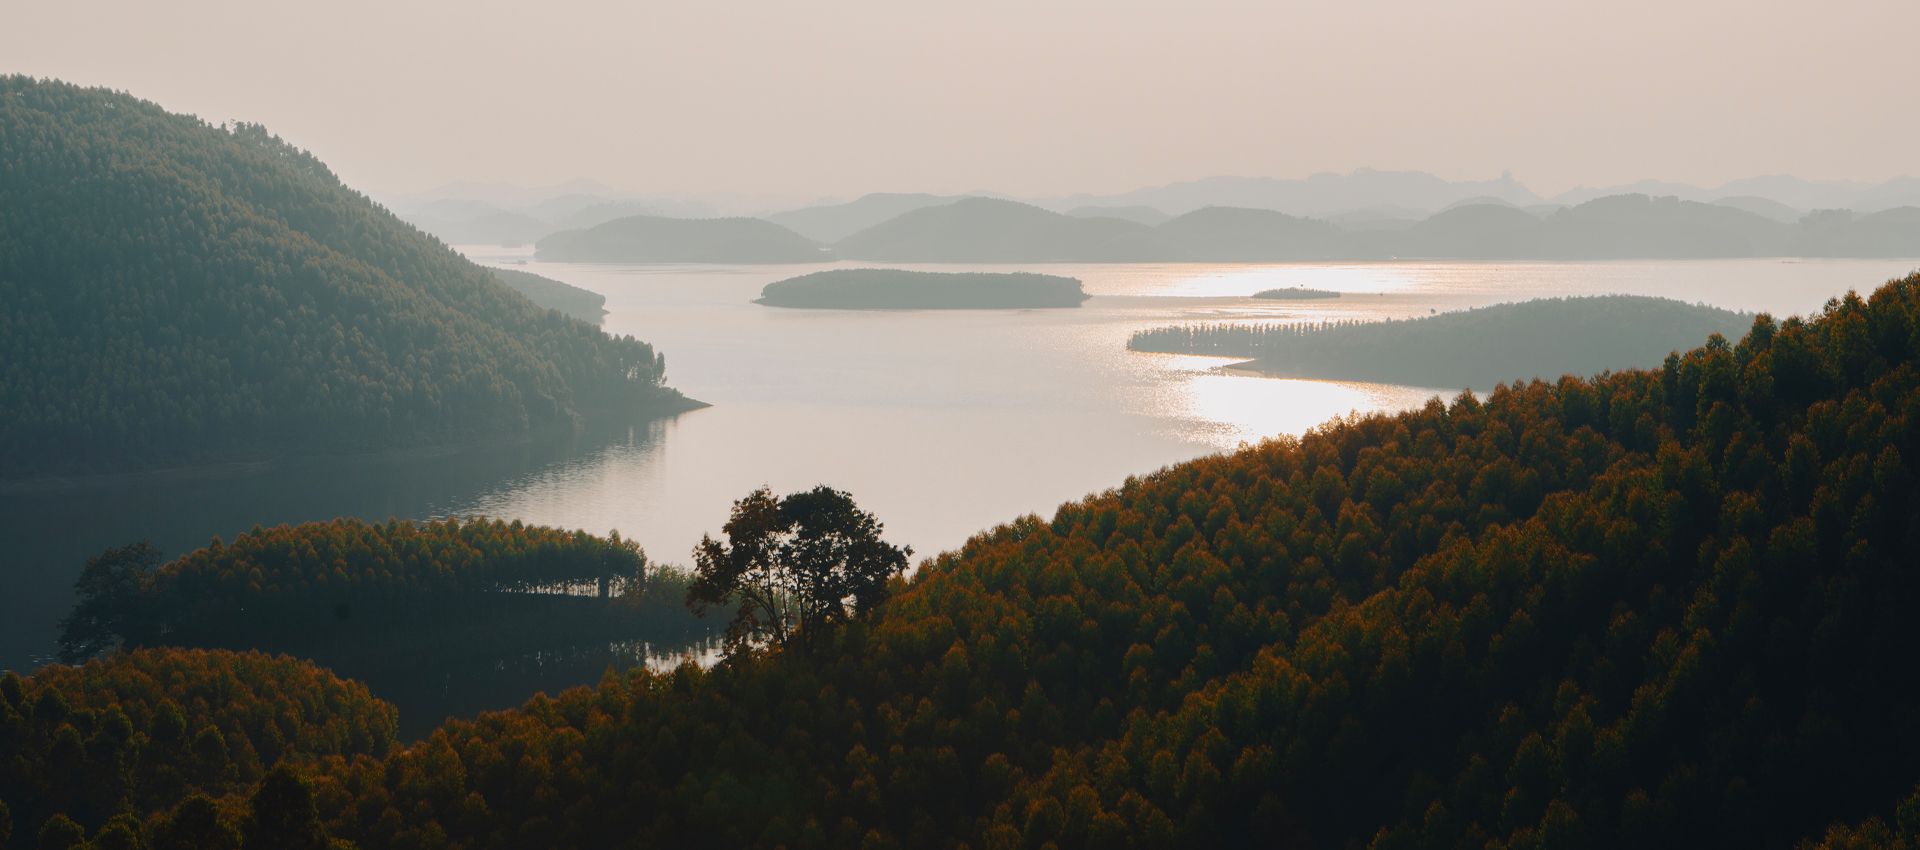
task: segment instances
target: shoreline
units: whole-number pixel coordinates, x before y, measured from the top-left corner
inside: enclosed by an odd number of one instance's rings
[[[571,425],[553,425],[516,434],[499,434],[376,449],[302,452],[290,451],[260,455],[242,453],[196,462],[149,468],[66,474],[45,474],[19,478],[0,478],[0,497],[18,497],[39,494],[254,476],[297,466],[331,462],[373,463],[415,461],[487,449],[526,446],[540,440],[579,434],[621,417],[585,415]],[[637,424],[667,419],[714,406],[710,403],[679,395],[668,403],[646,405],[623,424]]]

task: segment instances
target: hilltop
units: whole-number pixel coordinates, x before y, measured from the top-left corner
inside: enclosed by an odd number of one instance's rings
[[[1574,206],[1519,208],[1497,197],[1465,199],[1431,216],[1415,219],[1391,209],[1344,217],[1339,222],[1291,215],[1264,208],[1208,206],[1163,221],[1139,210],[1079,208],[1066,215],[1018,202],[978,198],[922,206],[844,238],[833,247],[839,257],[894,262],[1242,262],[1418,258],[1579,260],[1780,256],[1920,256],[1920,208],[1901,207],[1866,215],[1827,210],[1782,223],[1778,210],[1748,211],[1746,199],[1723,205],[1638,194],[1599,197]]]
[[[833,247],[841,258],[893,262],[1124,262],[1160,259],[1168,253],[1154,228],[1116,218],[1076,218],[1018,202],[986,198],[968,198],[949,204],[916,209],[847,237]]]
[[[535,254],[544,261],[623,263],[792,263],[824,261],[831,258],[819,245],[779,225],[761,219],[743,218],[682,219],[645,215],[623,217],[583,229],[561,231],[539,239]]]
[[[770,214],[766,219],[822,244],[831,244],[879,223],[914,210],[954,202],[955,197],[917,193],[900,194],[888,193],[870,193],[850,202],[809,207]]]
[[[0,84],[0,269],[0,477],[73,472],[106,472],[248,454],[381,448],[518,434],[593,417],[626,417],[684,409],[688,401],[661,385],[664,358],[646,343],[540,309],[480,268],[346,187],[320,161],[252,124],[216,127],[123,94],[15,76]]]

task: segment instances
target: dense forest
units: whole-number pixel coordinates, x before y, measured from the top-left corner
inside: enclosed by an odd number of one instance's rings
[[[959,273],[880,269],[835,269],[786,279],[766,285],[756,303],[778,307],[839,309],[993,309],[1077,307],[1088,298],[1077,278],[1030,273]]]
[[[1753,316],[1702,305],[1638,296],[1605,296],[1529,300],[1406,320],[1257,324],[1234,323],[1175,326],[1135,332],[1127,345],[1134,351],[1248,357],[1239,367],[1274,375],[1392,383],[1416,386],[1487,389],[1501,382],[1565,374],[1590,374],[1645,363],[1694,344],[1712,334],[1737,334]]]
[[[348,189],[319,161],[255,125],[213,126],[123,94],[13,76],[0,82],[0,302],[0,476],[111,471],[248,453],[382,448],[524,432],[598,416],[682,408],[686,400],[662,386],[664,358],[649,345],[533,306],[482,269]]]
[[[513,269],[493,268],[489,269],[501,283],[526,297],[537,306],[558,311],[574,318],[596,324],[602,321],[605,314],[605,296],[566,283],[529,272]]]
[[[195,795],[217,798],[248,791],[277,764],[312,766],[325,756],[385,756],[395,745],[395,711],[357,683],[341,680],[308,662],[250,652],[138,650],[76,667],[50,666],[26,678],[6,672],[0,682],[0,846],[33,847],[53,818],[101,833],[170,833],[178,830],[164,818],[150,824],[146,815],[171,811]],[[114,844],[102,834],[95,847],[175,847],[163,841]],[[8,814],[15,837],[6,844]]]
[[[1920,275],[1837,300],[1812,319],[1758,317],[1738,340],[1715,336],[1655,368],[1509,385],[1398,415],[1361,417],[1129,480],[1119,488],[993,529],[924,565],[876,610],[785,651],[742,654],[713,670],[635,671],[512,710],[448,724],[424,742],[382,754],[330,751],[233,794],[221,819],[241,831],[288,824],[366,848],[719,845],[771,847],[1451,847],[1455,848],[1909,846],[1915,826],[1920,670],[1907,662],[1920,635],[1920,575],[1910,553],[1920,545]],[[44,828],[38,814],[16,819],[15,847]],[[140,803],[131,818],[179,819],[164,803]],[[31,750],[22,772],[52,771],[56,760]],[[76,675],[56,666],[26,681]]]
[[[685,219],[637,214],[581,229],[560,231],[541,238],[535,247],[538,258],[551,261],[618,263],[796,263],[824,261],[831,258],[824,248],[777,224],[760,219],[742,218]]]
[[[597,641],[696,637],[713,630],[681,606],[687,578],[649,565],[641,549],[630,541],[499,520],[365,521],[343,519],[253,530],[164,562],[158,553],[140,544],[112,549],[90,560],[76,585],[77,606],[63,624],[62,655],[76,661],[119,647],[188,646],[265,649],[314,658],[360,676],[458,656],[490,656]],[[659,581],[678,591],[664,596],[650,585]]]

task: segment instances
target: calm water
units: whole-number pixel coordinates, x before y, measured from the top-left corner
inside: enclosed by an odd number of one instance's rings
[[[599,532],[615,529],[641,542],[655,559],[684,563],[702,532],[717,532],[733,499],[764,483],[783,493],[823,482],[848,490],[886,523],[888,537],[928,555],[955,546],[977,530],[1121,483],[1128,476],[1275,434],[1294,434],[1351,411],[1400,410],[1457,390],[1230,376],[1214,373],[1218,359],[1130,353],[1123,347],[1132,331],[1173,322],[1404,317],[1548,295],[1624,293],[1666,296],[1750,311],[1805,313],[1851,288],[1867,289],[1920,266],[1920,261],[1714,261],[1581,263],[1388,263],[1341,265],[1055,265],[1035,269],[1079,277],[1094,297],[1078,310],[885,312],[780,310],[750,303],[764,283],[821,267],[612,266],[541,263],[508,248],[468,248],[473,259],[547,275],[607,295],[606,329],[647,339],[667,354],[669,383],[715,407],[644,425],[556,440],[411,458],[287,466],[256,474],[148,481],[116,487],[0,495],[4,593],[0,595],[0,668],[30,669],[51,654],[56,622],[70,603],[70,584],[83,558],[108,546],[144,538],[173,554],[252,527],[346,515],[422,517],[480,513]],[[1252,302],[1255,290],[1300,285],[1349,293],[1336,301]],[[509,705],[525,694],[510,684],[481,703]]]

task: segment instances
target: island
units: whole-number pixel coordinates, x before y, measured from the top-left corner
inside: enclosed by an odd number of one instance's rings
[[[1754,315],[1655,297],[1612,295],[1542,299],[1497,305],[1405,320],[1251,324],[1231,323],[1171,326],[1134,333],[1128,344],[1129,350],[1248,358],[1229,369],[1271,376],[1373,382],[1423,387],[1491,389],[1495,384],[1657,365],[1668,353],[1701,345],[1715,334],[1734,339],[1753,323]]]
[[[1267,300],[1309,300],[1332,299],[1341,297],[1341,293],[1335,291],[1296,287],[1267,289],[1256,293],[1251,297],[1256,299]]]
[[[827,270],[769,283],[755,303],[777,307],[825,309],[999,309],[1076,307],[1089,298],[1076,278],[1033,273],[956,273],[863,268]]]

